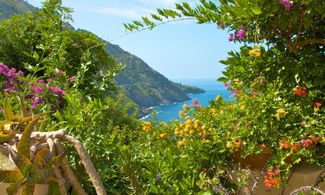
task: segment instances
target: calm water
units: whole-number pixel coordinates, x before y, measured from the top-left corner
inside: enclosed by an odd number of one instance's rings
[[[187,101],[174,103],[173,104],[163,105],[153,107],[153,110],[156,110],[157,116],[157,120],[166,122],[170,120],[176,119],[180,119],[179,118],[178,114],[180,110],[183,110],[183,105],[185,104],[192,105],[193,99],[197,99],[199,103],[200,104],[205,107],[209,105],[209,100],[214,100],[217,96],[217,95],[221,94],[223,98],[227,98],[230,96],[230,92],[228,92],[224,86],[224,84],[216,81],[216,79],[206,79],[204,80],[176,80],[175,82],[184,84],[198,87],[203,89],[207,92],[200,94],[193,94],[187,95],[192,99]],[[151,119],[151,115],[149,115],[142,119],[143,120],[147,121]]]

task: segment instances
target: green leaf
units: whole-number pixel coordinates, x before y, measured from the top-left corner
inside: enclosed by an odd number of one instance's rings
[[[0,137],[0,142],[1,144],[7,142],[15,137],[15,133],[3,134],[1,132]]]
[[[1,170],[0,173],[0,182],[5,183],[12,183],[19,182],[24,178],[20,171],[17,169],[18,170],[13,170],[7,171]]]
[[[20,105],[21,113],[23,117],[27,117],[27,113],[24,105],[23,98],[21,98],[18,96],[19,101]]]
[[[26,122],[36,118],[39,117],[46,115],[53,112],[54,111],[46,111],[48,112],[41,113],[39,114],[26,117],[17,119],[13,119],[14,122]]]
[[[65,121],[58,123],[54,125],[49,128],[48,132],[50,132],[54,131],[56,127],[61,126],[59,125],[63,124],[67,122]]]
[[[10,158],[11,158],[17,167],[20,171],[23,176],[26,176],[30,169],[32,164],[30,160],[28,158],[17,152],[9,146],[8,146]]]
[[[6,156],[0,152],[0,184],[1,182],[6,183],[12,183],[21,181],[24,178],[21,173],[17,168],[13,162]]]
[[[221,82],[225,82],[224,83],[228,81],[229,79],[225,77],[220,77],[216,80],[218,81]]]
[[[252,12],[256,15],[260,15],[262,12],[260,8],[257,4],[258,3],[254,4],[254,6],[252,8]]]
[[[59,189],[60,189],[60,188],[57,182],[54,182],[49,185],[48,195],[62,195]]]
[[[3,107],[5,118],[8,122],[9,121],[13,119],[14,117],[14,115],[11,107],[9,97],[8,99],[8,94],[5,94],[4,105],[4,109]]]
[[[35,187],[35,184],[32,182],[26,182],[28,183],[24,184],[22,190],[21,195],[33,195]]]
[[[33,128],[39,120],[41,118],[39,117],[30,122],[29,123],[25,129],[20,140],[18,144],[18,152],[25,156],[26,158],[30,159],[30,139],[31,133],[33,129]]]
[[[45,128],[45,122],[49,120],[48,118],[47,118],[43,120],[39,122],[41,122],[39,129],[40,132],[44,132],[45,131],[44,126]]]
[[[23,185],[24,185],[25,182],[26,184],[26,180],[22,180],[22,181],[11,184],[7,187],[6,192],[7,190],[8,195],[14,195],[15,192]]]

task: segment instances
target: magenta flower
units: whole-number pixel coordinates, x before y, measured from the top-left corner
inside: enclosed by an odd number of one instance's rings
[[[244,32],[243,27],[241,27],[241,28],[236,35],[237,38],[238,36],[239,40],[240,40],[244,39],[245,35],[245,30]]]
[[[233,34],[231,32],[229,39],[228,38],[229,42],[233,41]]]
[[[68,79],[68,80],[72,81],[75,80],[75,76],[73,76]]]
[[[284,7],[285,7],[285,10],[290,10],[290,9],[293,5],[293,1],[289,1],[289,3],[288,1]]]
[[[290,9],[293,5],[293,1],[284,0],[280,0],[280,4],[284,6],[285,10],[290,10]]]

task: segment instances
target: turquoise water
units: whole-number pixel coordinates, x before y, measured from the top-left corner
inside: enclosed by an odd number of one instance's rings
[[[218,82],[214,79],[202,79],[198,80],[176,80],[175,82],[184,84],[198,87],[203,89],[207,92],[199,94],[193,94],[187,95],[192,99],[187,101],[182,102],[178,102],[171,104],[158,106],[151,108],[156,111],[157,115],[157,120],[166,122],[170,120],[179,119],[179,118],[178,114],[180,110],[183,110],[183,106],[184,104],[193,105],[193,99],[197,99],[199,103],[200,104],[205,107],[209,105],[209,100],[214,100],[217,96],[217,95],[221,94],[223,98],[227,98],[231,95],[229,91],[224,87],[224,83]],[[147,121],[151,119],[151,115],[149,115],[141,119]]]

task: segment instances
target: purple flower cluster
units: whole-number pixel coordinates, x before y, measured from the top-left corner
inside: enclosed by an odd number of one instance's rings
[[[49,84],[55,80],[51,79],[46,79],[46,81],[42,80],[44,79],[38,79],[35,84],[31,84],[31,86],[27,92],[24,91],[24,96],[26,100],[31,100],[31,110],[37,106],[43,103],[47,103],[47,99],[41,96],[46,92],[48,94],[56,96],[57,98],[58,103],[61,104],[63,100],[63,95],[68,92],[56,87],[50,87]],[[7,92],[17,93],[21,90],[19,90],[20,86],[26,85],[27,84],[20,80],[20,78],[24,77],[24,75],[22,71],[18,71],[18,72],[13,68],[9,69],[6,65],[2,64],[0,64],[0,75],[2,75],[6,76],[8,80],[3,83],[4,89]],[[52,102],[52,108],[55,109],[57,108],[57,104],[54,102]],[[57,72],[61,75],[62,73],[61,71]],[[23,89],[23,87],[20,88]]]
[[[18,79],[24,76],[24,73],[22,71],[18,71],[14,68],[9,69],[6,65],[0,63],[0,75],[3,75],[7,77],[8,79],[8,81],[4,82],[4,91],[9,92],[17,92],[18,88],[17,90],[15,86],[17,84],[22,84],[22,82]]]
[[[293,1],[284,0],[280,0],[280,4],[284,6],[285,10],[290,10],[290,9],[293,5]]]
[[[237,36],[239,40],[240,40],[244,39],[245,35],[245,30],[244,32],[243,27],[240,27],[240,29],[236,35],[236,38]]]
[[[240,40],[244,39],[245,35],[245,30],[243,30],[243,27],[240,27],[240,30],[237,32],[236,37]],[[229,42],[233,41],[234,37],[234,34],[231,33],[229,39],[228,40]]]

